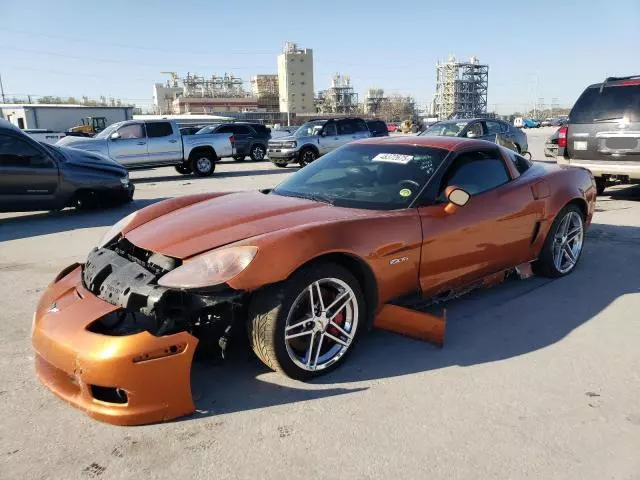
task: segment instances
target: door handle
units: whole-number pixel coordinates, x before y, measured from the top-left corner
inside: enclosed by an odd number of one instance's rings
[[[173,140],[169,140],[169,143],[175,143],[178,141],[175,139],[171,139]]]
[[[138,142],[137,145],[146,145],[146,142]]]

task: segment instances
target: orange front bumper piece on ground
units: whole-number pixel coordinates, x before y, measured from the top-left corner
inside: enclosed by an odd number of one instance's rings
[[[81,279],[81,266],[77,267],[49,286],[39,302],[34,318],[32,340],[35,351],[36,372],[41,381],[60,397],[98,420],[119,425],[138,425],[167,420],[192,413],[195,409],[191,394],[190,379],[191,364],[198,340],[187,332],[157,337],[145,331],[131,335],[111,336],[92,332],[87,329],[91,323],[119,309],[100,299],[84,288]]]
[[[444,344],[446,321],[446,310],[441,317],[427,313],[391,304],[385,304],[377,316],[374,323],[374,327],[400,334],[420,340],[424,340],[434,344],[440,347]]]

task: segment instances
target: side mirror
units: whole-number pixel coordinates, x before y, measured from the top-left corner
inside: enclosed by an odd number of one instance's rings
[[[111,140],[119,140],[117,139],[121,138],[120,134],[117,132],[115,132],[111,134],[110,137]]]
[[[466,191],[458,187],[454,186],[449,186],[445,191],[446,197],[450,203],[456,206],[461,207],[466,205],[470,199],[471,195]]]
[[[478,136],[472,131],[468,131],[466,135],[467,138],[475,138]]]

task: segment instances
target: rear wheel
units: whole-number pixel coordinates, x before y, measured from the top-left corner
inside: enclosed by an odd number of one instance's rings
[[[191,170],[198,176],[202,177],[211,176],[215,170],[215,158],[213,154],[207,153],[200,153],[192,155],[190,162]]]
[[[607,187],[607,183],[604,177],[597,177],[595,178],[596,184],[597,195],[603,195],[605,190]]]
[[[253,161],[263,161],[265,157],[266,153],[266,148],[262,145],[257,144],[259,145],[254,145],[251,149],[249,153],[250,157]]]
[[[249,307],[248,329],[251,346],[261,361],[274,370],[283,372],[291,378],[305,380],[329,372],[341,364],[354,347],[366,316],[366,307],[361,288],[354,276],[342,266],[331,263],[324,263],[301,269],[286,281],[264,289],[254,295]]]
[[[584,216],[580,208],[572,203],[561,210],[555,219],[550,229],[538,259],[534,264],[534,269],[537,274],[548,277],[560,277],[572,273],[579,260],[583,249],[584,231]]]

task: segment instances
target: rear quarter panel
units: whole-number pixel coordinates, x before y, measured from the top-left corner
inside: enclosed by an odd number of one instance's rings
[[[595,182],[590,172],[585,169],[573,167],[559,167],[552,165],[538,165],[544,169],[539,181],[535,185],[535,193],[544,203],[544,213],[539,234],[535,246],[539,252],[542,247],[551,226],[558,213],[569,203],[576,202],[585,209],[585,225],[586,229],[590,224],[595,210],[596,194]]]
[[[229,133],[212,133],[210,134],[205,134],[182,136],[184,159],[188,159],[192,151],[197,147],[208,146],[212,147],[219,158],[233,156],[233,148],[229,138],[233,135]]]

